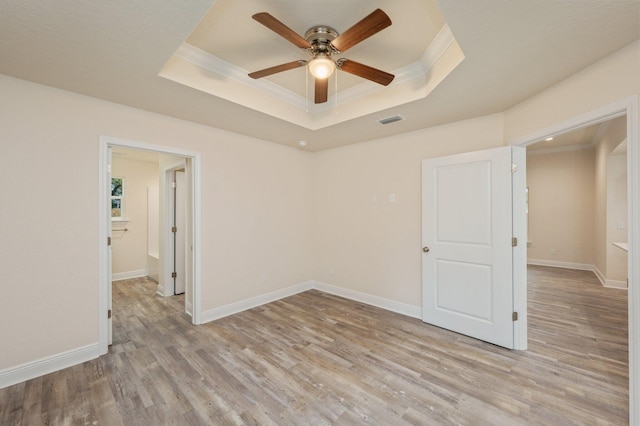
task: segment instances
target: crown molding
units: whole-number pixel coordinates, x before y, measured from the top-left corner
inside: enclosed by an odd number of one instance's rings
[[[366,80],[357,85],[339,92],[330,96],[327,102],[322,104],[308,104],[306,98],[266,79],[253,79],[248,77],[249,71],[234,65],[191,44],[184,42],[175,53],[174,56],[241,84],[252,89],[266,94],[291,105],[300,110],[313,114],[323,113],[336,107],[340,107],[383,90],[382,86]],[[393,71],[395,77],[390,86],[395,86],[416,79],[424,79],[430,70],[455,39],[449,27],[445,24],[418,61]]]

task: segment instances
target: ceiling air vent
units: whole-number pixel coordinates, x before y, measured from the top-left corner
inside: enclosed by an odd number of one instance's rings
[[[399,121],[405,120],[403,119],[405,118],[399,115],[394,115],[396,116],[393,116],[385,118],[378,120],[378,123],[384,125],[385,125]]]

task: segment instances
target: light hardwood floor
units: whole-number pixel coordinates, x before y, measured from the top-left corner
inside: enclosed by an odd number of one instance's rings
[[[0,425],[133,425],[322,424],[507,425],[628,424],[627,307],[626,291],[602,288],[592,273],[531,266],[529,273],[529,351],[511,351],[428,325],[420,321],[316,291],[310,291],[201,326],[193,327],[183,312],[183,297],[161,298],[154,295],[155,284],[142,278],[114,283],[114,342],[108,356],[0,390]]]

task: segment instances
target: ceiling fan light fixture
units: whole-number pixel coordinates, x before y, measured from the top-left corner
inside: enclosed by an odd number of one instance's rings
[[[335,72],[336,68],[335,62],[326,55],[320,54],[309,61],[308,66],[309,71],[314,78],[321,79],[325,79],[331,76]]]

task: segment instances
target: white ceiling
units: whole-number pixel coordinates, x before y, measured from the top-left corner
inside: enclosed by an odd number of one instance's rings
[[[429,30],[401,23],[416,16],[429,20],[430,0],[392,1],[327,0],[322,2],[283,0],[217,0],[113,1],[91,0],[0,0],[0,73],[291,146],[296,146],[299,140],[309,140],[306,150],[316,151],[502,111],[640,38],[640,0],[437,0],[437,6],[464,55],[464,59],[428,96],[343,121],[314,130],[158,76],[162,69],[186,42],[192,42],[251,71],[280,63],[283,58],[300,53],[297,49],[250,18],[255,9],[269,12],[298,32],[303,32],[318,17],[331,22],[321,22],[342,31],[379,6],[387,12],[395,24],[346,52],[345,57],[386,70],[386,63],[393,69],[425,49],[424,39],[432,36],[441,21],[434,15],[435,25]],[[247,15],[234,13],[235,18],[221,22],[221,34],[212,45],[199,40],[199,31],[193,32],[212,6],[216,8],[247,8]],[[396,114],[407,119],[384,127],[375,120]],[[274,82],[282,87],[290,83],[286,76],[278,76]],[[345,78],[345,85],[360,84]],[[346,114],[345,108],[338,108],[337,115]],[[406,51],[397,46],[410,46]]]

